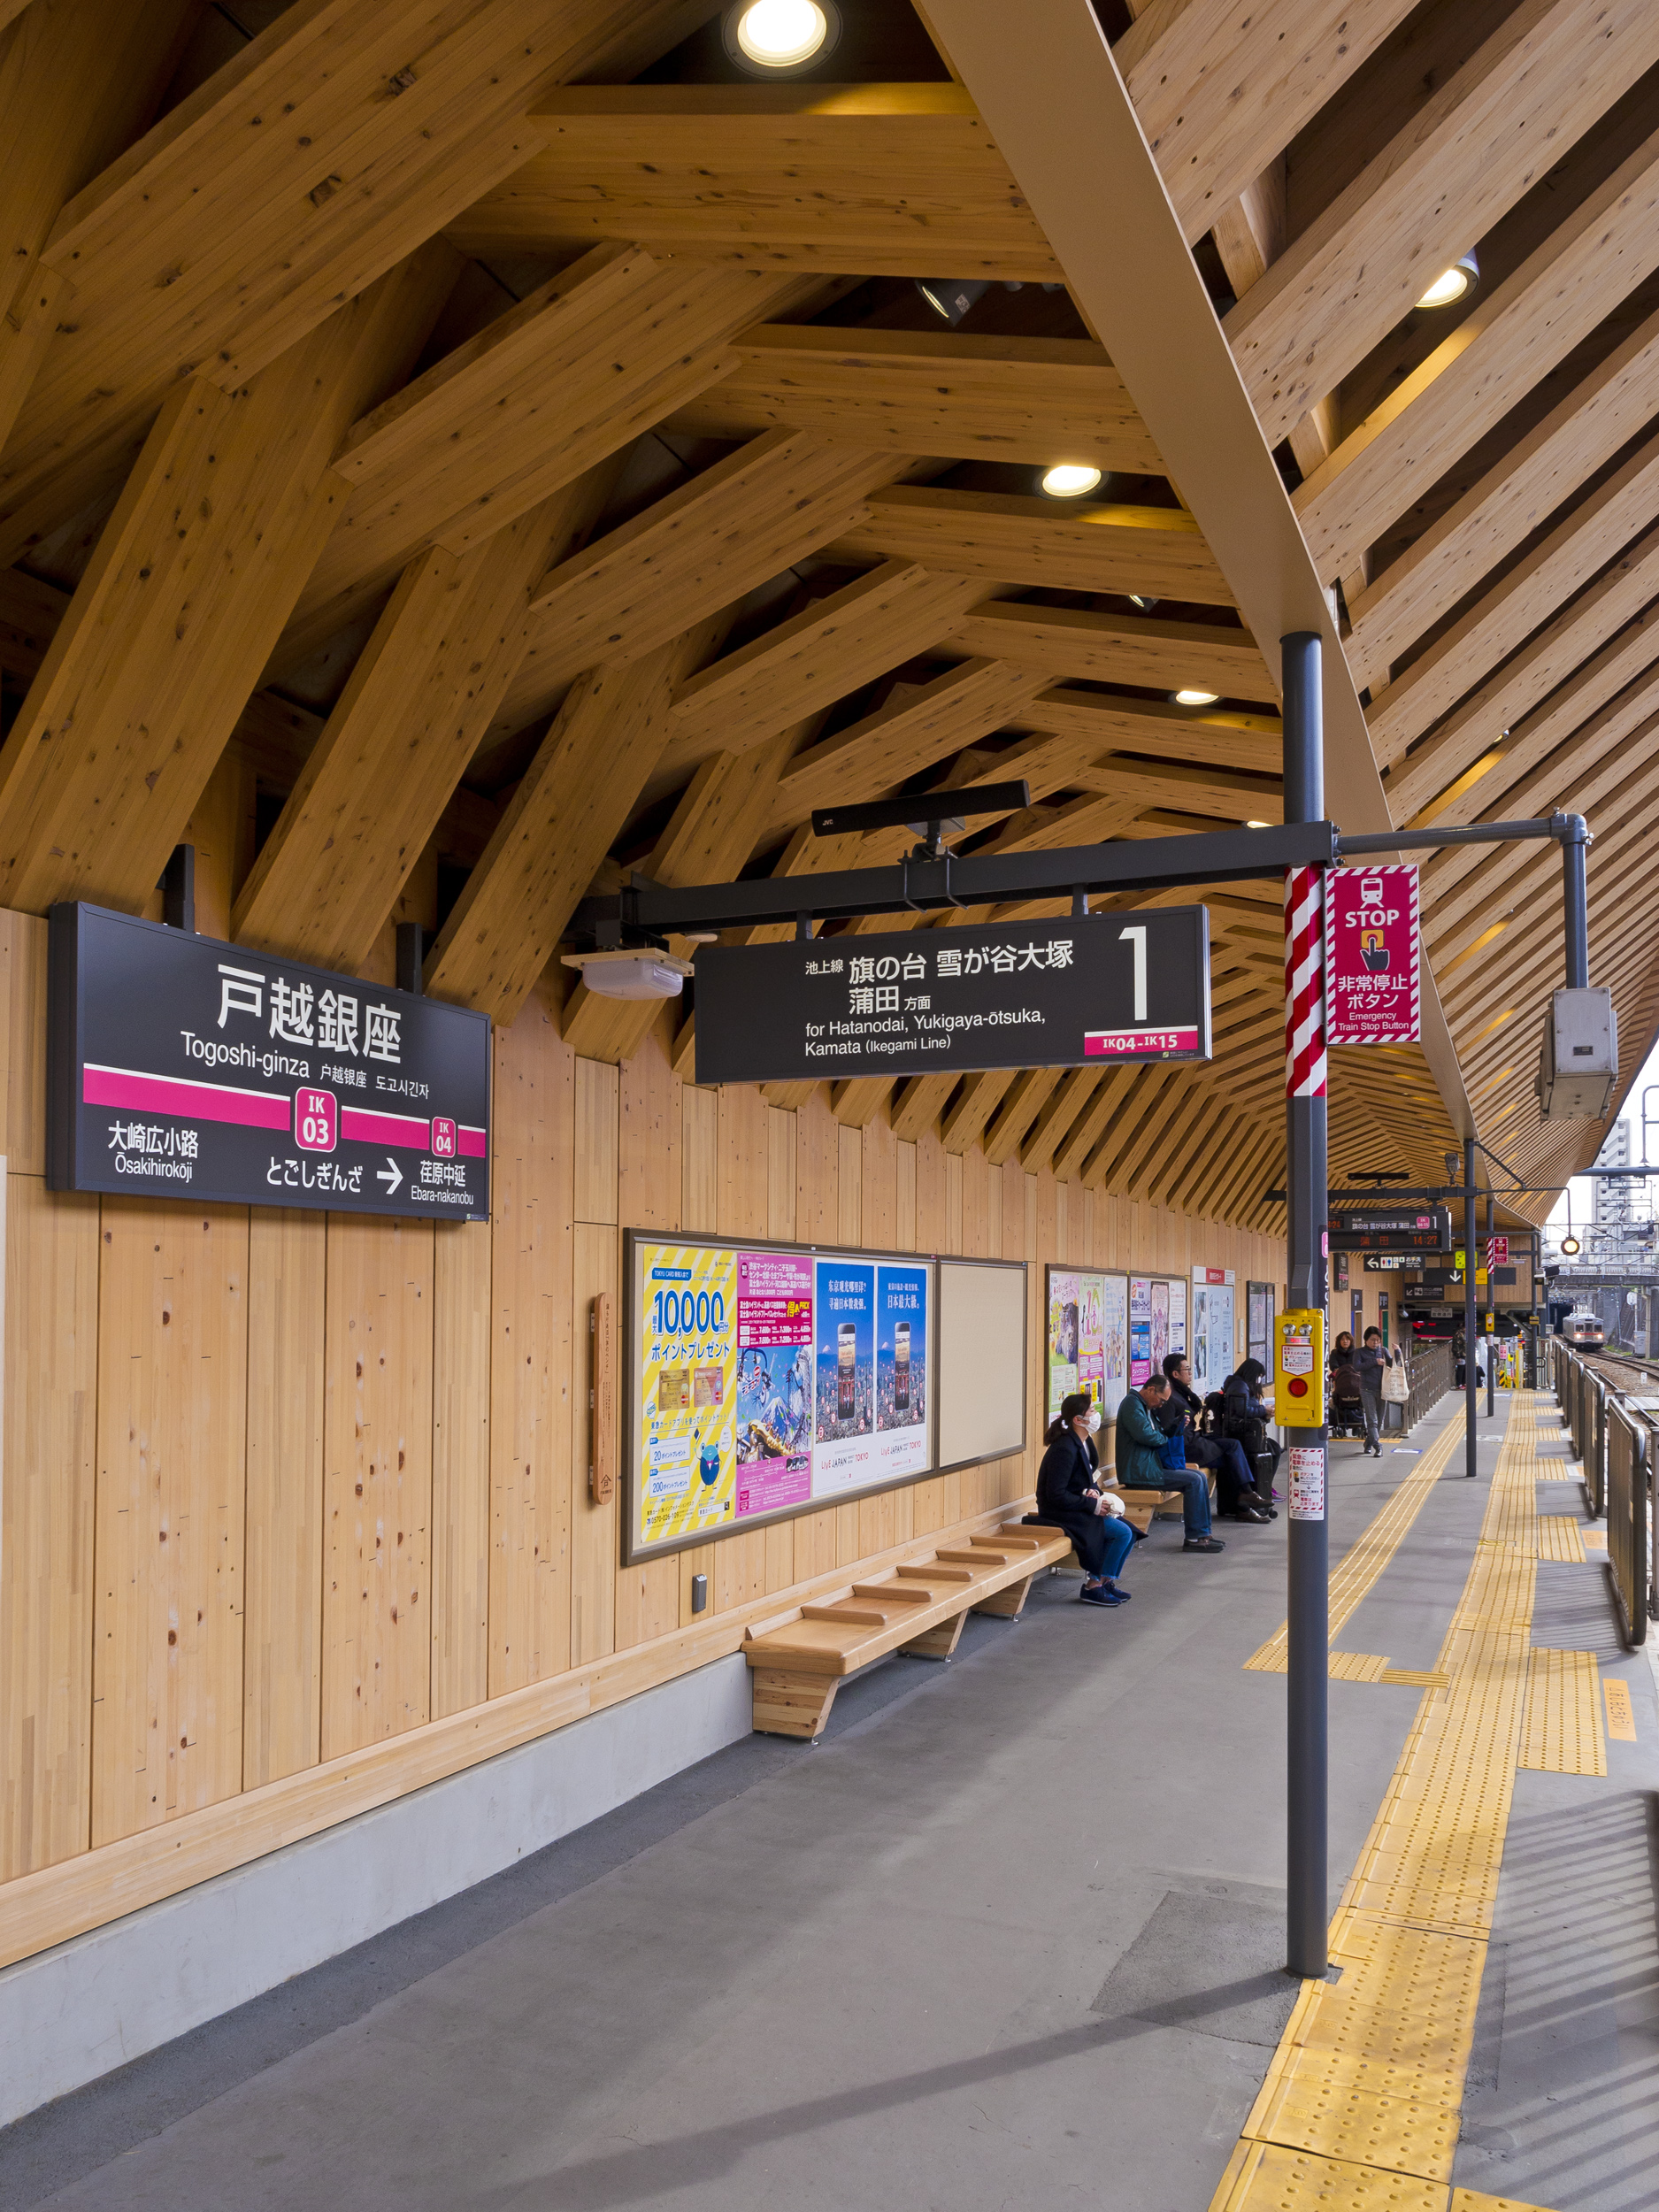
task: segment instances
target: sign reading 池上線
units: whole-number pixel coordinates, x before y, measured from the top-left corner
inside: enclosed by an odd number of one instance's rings
[[[54,906],[50,925],[49,1182],[53,1188],[462,1220],[488,1218],[490,1025],[487,1016],[88,905]]]
[[[1420,992],[1417,871],[1415,864],[1391,864],[1371,868],[1336,868],[1325,877],[1326,1042],[1331,1045],[1396,1044],[1420,1041]]]
[[[964,1072],[1013,1067],[1079,1066],[1160,1059],[1207,1059],[1210,1049],[1208,912],[1192,906],[980,927],[824,938],[740,948],[702,947],[695,956],[695,1078],[700,1084]]]

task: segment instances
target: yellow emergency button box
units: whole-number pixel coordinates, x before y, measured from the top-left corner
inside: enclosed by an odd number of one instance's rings
[[[1325,1426],[1325,1315],[1319,1310],[1287,1310],[1275,1317],[1274,1405],[1275,1419],[1279,1426],[1317,1428]]]

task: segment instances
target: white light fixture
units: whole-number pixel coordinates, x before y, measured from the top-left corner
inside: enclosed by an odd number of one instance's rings
[[[694,972],[691,964],[675,956],[648,951],[611,950],[565,956],[563,964],[578,971],[590,993],[619,1000],[664,1000],[681,995],[684,979]]]
[[[929,306],[952,327],[956,327],[989,288],[988,280],[917,279],[915,287]]]
[[[1191,707],[1207,706],[1217,703],[1219,695],[1202,688],[1187,687],[1177,691],[1173,695],[1175,703]]]
[[[727,16],[725,43],[732,58],[751,73],[772,75],[802,68],[813,62],[835,42],[840,28],[839,17],[830,0],[750,0]]]
[[[1041,490],[1049,497],[1068,499],[1084,495],[1096,488],[1102,481],[1102,471],[1097,467],[1083,465],[1062,465],[1049,467],[1041,478]]]
[[[1559,1248],[1562,1253],[1570,1256],[1578,1254],[1581,1248],[1579,1241],[1575,1236],[1569,1234],[1563,1238]]]
[[[1420,309],[1441,308],[1462,300],[1479,283],[1479,273],[1476,255],[1471,251],[1440,274],[1414,303]]]
[[[1271,826],[1268,821],[1260,819],[1250,819],[1246,821],[1244,826],[1253,829],[1264,828]]]

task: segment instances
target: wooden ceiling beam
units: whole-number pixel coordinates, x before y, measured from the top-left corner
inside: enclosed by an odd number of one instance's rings
[[[1488,591],[1375,698],[1367,716],[1379,757],[1394,759],[1609,563],[1610,557],[1648,525],[1659,503],[1659,437],[1648,441],[1595,492],[1575,506],[1530,552],[1509,566]]]
[[[1110,1069],[1086,1101],[1081,1110],[1054,1152],[1051,1169],[1056,1181],[1078,1180],[1083,1164],[1118,1111],[1139,1070],[1133,1067]]]
[[[1277,442],[1409,312],[1428,280],[1482,236],[1536,180],[1540,142],[1558,158],[1659,56],[1659,15],[1637,0],[1523,0],[1467,62],[1428,96],[1402,130],[1314,219],[1225,320],[1225,328],[1268,442]]]
[[[800,427],[870,449],[1048,468],[1061,462],[1134,474],[1163,474],[1161,461],[1103,349],[1087,340],[983,336],[965,333],[846,329],[773,323],[734,338],[735,369],[676,411],[665,427],[691,434],[738,439],[779,426]]]
[[[1020,1148],[1019,1159],[1025,1173],[1037,1173],[1050,1166],[1056,1152],[1103,1079],[1103,1071],[1097,1066],[1068,1069],[1049,1094]]]
[[[1208,765],[1192,765],[1174,761],[1158,764],[1140,757],[1108,755],[1074,778],[1079,786],[1138,810],[1148,806],[1168,807],[1214,817],[1230,824],[1256,820],[1276,824],[1283,820],[1282,781],[1278,778],[1252,778],[1224,772]]]
[[[432,995],[476,1008],[509,1025],[524,1004],[618,833],[666,739],[672,686],[707,646],[695,631],[624,665],[596,667],[572,687],[426,958],[424,986]]]
[[[298,661],[331,636],[428,543],[459,556],[626,446],[692,393],[725,373],[733,357],[725,344],[733,333],[799,293],[801,280],[655,260],[637,247],[596,247],[354,425],[335,462],[351,488],[346,511],[309,585],[283,648],[285,659]]]
[[[1621,637],[1635,626],[1647,626],[1649,608],[1659,595],[1659,527],[1628,549],[1608,572],[1545,626],[1409,754],[1396,757],[1384,781],[1395,822],[1409,821],[1489,750],[1503,731],[1516,729],[1535,710],[1550,710],[1550,703],[1607,651],[1617,654]]]
[[[941,1120],[941,1141],[946,1152],[960,1155],[969,1150],[982,1134],[1016,1079],[1016,1071],[992,1071],[966,1076],[959,1096]]]
[[[1017,1074],[1003,1096],[996,1114],[984,1132],[984,1148],[988,1164],[999,1168],[1015,1156],[1052,1091],[1058,1086],[1064,1071],[1056,1068],[1025,1070]]]
[[[526,644],[529,592],[560,550],[591,525],[594,487],[578,483],[561,491],[463,555],[433,546],[410,565],[368,642],[236,901],[231,932],[238,941],[330,968],[361,972],[411,871],[426,848],[507,688]]]
[[[1604,465],[1646,426],[1659,407],[1659,318],[1658,312],[1647,319],[1381,572],[1350,604],[1349,658],[1362,683],[1381,677],[1391,662],[1473,588],[1538,527],[1540,521]]]
[[[1224,710],[1191,710],[1168,703],[1057,687],[1041,692],[1019,718],[1024,726],[1079,744],[1080,757],[1097,757],[1112,751],[1164,754],[1263,774],[1279,774],[1282,766],[1282,726],[1277,717]]]
[[[1189,243],[1210,229],[1409,12],[1407,0],[1268,0],[1268,4],[1240,11],[1233,0],[1152,0],[1115,46],[1114,56]]]
[[[956,635],[963,649],[1062,678],[1168,689],[1210,689],[1220,696],[1275,703],[1277,687],[1257,646],[1244,630],[1021,602],[988,601],[975,608]]]
[[[960,1079],[955,1073],[916,1076],[903,1084],[895,1097],[890,1121],[895,1139],[912,1142],[933,1128]]]
[[[777,576],[861,518],[868,495],[895,471],[894,456],[875,457],[797,433],[772,432],[729,455],[549,573],[534,596],[531,642],[497,726],[507,733],[519,728],[583,670],[605,660],[623,662],[649,651]]]
[[[841,699],[949,636],[983,588],[978,581],[931,571],[919,564],[891,560],[804,609],[688,680],[675,699],[665,771],[689,767],[714,749],[741,752]]]
[[[1311,553],[1327,580],[1345,572],[1386,529],[1499,423],[1516,401],[1552,370],[1659,264],[1659,134],[1639,149],[1502,282],[1478,302],[1453,333],[1367,414],[1292,496]]]
[[[856,560],[879,557],[926,562],[938,571],[990,578],[1010,585],[1150,595],[1230,607],[1234,600],[1191,517],[1180,509],[1072,503],[1061,507],[1044,498],[897,485],[871,495],[868,520],[831,549],[831,553]]]
[[[238,393],[196,378],[180,386],[157,419],[0,755],[0,900],[37,912],[62,898],[85,898],[136,911],[149,897],[236,722],[344,498],[327,461],[364,392],[406,344],[402,288],[390,279],[352,301]]]
[[[767,827],[774,833],[800,821],[815,809],[842,799],[850,792],[874,798],[998,729],[1018,715],[1042,686],[1044,678],[1021,667],[991,660],[964,660],[915,691],[895,698],[872,714],[795,757],[779,780]]]
[[[960,85],[934,81],[839,86],[805,80],[791,83],[565,86],[538,104],[529,124],[545,147],[453,220],[449,234],[466,251],[488,257],[618,238],[677,253],[783,270],[1056,281],[1064,274],[985,126]]]

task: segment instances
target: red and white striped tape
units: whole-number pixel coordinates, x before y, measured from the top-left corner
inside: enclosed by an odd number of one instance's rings
[[[1325,1021],[1324,954],[1325,937],[1323,873],[1316,868],[1286,869],[1285,885],[1286,1095],[1320,1097],[1326,1094],[1327,1082]]]

